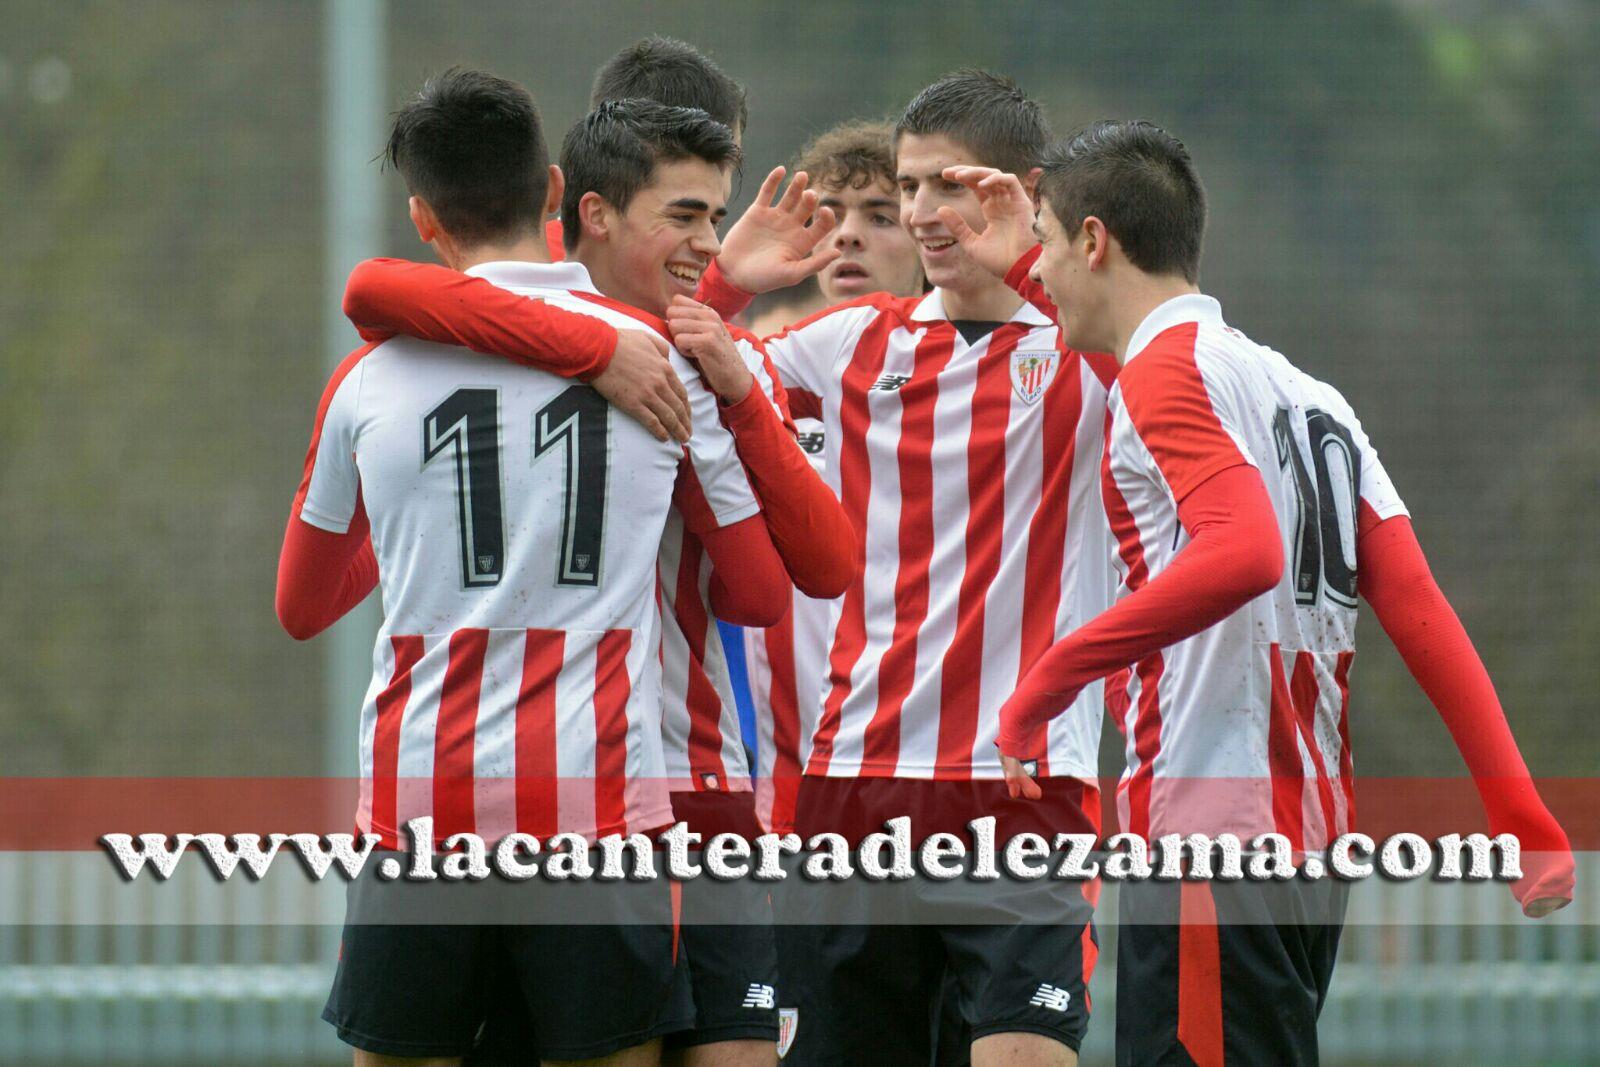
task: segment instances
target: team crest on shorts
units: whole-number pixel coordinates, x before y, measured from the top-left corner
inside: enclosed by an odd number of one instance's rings
[[[794,1042],[798,1026],[798,1008],[779,1008],[779,1030],[777,1044],[777,1054],[780,1059],[784,1058]]]
[[[1059,352],[1052,350],[1013,351],[1011,362],[1011,378],[1016,395],[1026,404],[1033,405],[1043,395],[1052,380],[1060,361]]]

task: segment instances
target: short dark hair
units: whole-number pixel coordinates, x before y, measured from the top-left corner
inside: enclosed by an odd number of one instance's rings
[[[893,156],[893,125],[883,121],[853,120],[838,125],[816,136],[802,148],[794,170],[807,172],[813,187],[850,188],[861,189],[879,180],[892,186],[896,183]]]
[[[639,98],[674,106],[700,109],[738,134],[746,128],[748,116],[746,89],[720,69],[710,58],[688,43],[668,37],[649,36],[620,51],[598,69],[591,93],[591,108],[608,101]]]
[[[411,193],[430,204],[445,232],[471,245],[509,239],[539,226],[548,189],[548,154],[536,105],[524,86],[482,71],[455,67],[425,82],[419,93],[396,113],[384,156],[398,170]]]
[[[1180,141],[1149,121],[1108,120],[1095,123],[1052,146],[1045,157],[1037,192],[1069,235],[1076,233],[1088,215],[1101,219],[1135,267],[1152,274],[1180,274],[1192,283],[1197,281],[1206,216],[1205,193],[1188,151]]]
[[[594,191],[619,211],[625,211],[634,196],[651,182],[658,163],[697,158],[721,168],[737,167],[742,156],[729,128],[701,110],[670,106],[643,98],[604,102],[566,133],[560,162],[567,181],[561,207],[564,244],[569,251],[575,248],[581,228],[579,205],[584,195]]]
[[[896,152],[903,135],[945,135],[969,148],[980,163],[1024,177],[1035,165],[1049,138],[1049,130],[1038,103],[1027,97],[1012,79],[977,69],[965,68],[944,76],[918,93],[907,107],[893,129]]]

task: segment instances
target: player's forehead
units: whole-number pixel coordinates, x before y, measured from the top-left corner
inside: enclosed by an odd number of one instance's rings
[[[924,134],[902,133],[896,143],[895,162],[897,182],[909,180],[924,181],[940,177],[945,168],[955,166],[988,166],[993,165],[979,158],[977,153],[964,143],[944,134]]]
[[[661,162],[656,165],[649,181],[635,196],[634,202],[653,211],[673,206],[693,210],[703,210],[713,214],[725,214],[731,183],[731,174],[726,170],[704,160],[691,158]]]
[[[871,174],[864,183],[859,175],[842,181],[820,183],[817,188],[820,204],[837,209],[850,210],[895,205],[897,196],[895,182],[887,175]]]

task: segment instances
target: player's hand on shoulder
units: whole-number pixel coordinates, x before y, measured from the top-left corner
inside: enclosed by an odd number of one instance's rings
[[[669,346],[659,335],[650,330],[619,329],[617,344],[607,368],[590,383],[608,402],[640,423],[659,440],[687,441],[690,436],[691,418],[686,389],[668,358]]]
[[[720,314],[711,308],[688,297],[675,296],[668,308],[666,318],[674,343],[682,354],[695,361],[707,386],[725,402],[734,403],[744,399],[754,385],[754,378],[733,340]]]
[[[1004,277],[1015,263],[1038,242],[1033,229],[1036,207],[1017,176],[993,168],[973,166],[957,166],[944,169],[943,177],[972,189],[978,197],[985,224],[983,230],[973,230],[952,207],[940,207],[938,216],[957,241],[979,266],[999,277]]]
[[[837,222],[830,208],[818,208],[818,193],[808,188],[809,180],[805,172],[796,173],[781,198],[774,201],[786,170],[780,165],[769,174],[752,203],[723,239],[718,264],[727,280],[744,291],[757,294],[797,284],[838,258],[842,251],[823,244]]]

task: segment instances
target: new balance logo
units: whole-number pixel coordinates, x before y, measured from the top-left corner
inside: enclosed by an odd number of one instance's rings
[[[1070,1001],[1070,991],[1047,984],[1041,984],[1029,1002],[1030,1006],[1041,1007],[1060,1012],[1066,1012]]]
[[[897,391],[910,380],[910,375],[883,374],[870,388],[875,391]]]
[[[809,455],[817,455],[822,454],[825,442],[824,432],[818,431],[814,432],[804,432],[797,434],[797,440],[802,450]]]
[[[773,986],[756,983],[752,983],[749,987],[742,1005],[745,1008],[771,1009],[775,1007],[775,992]]]

